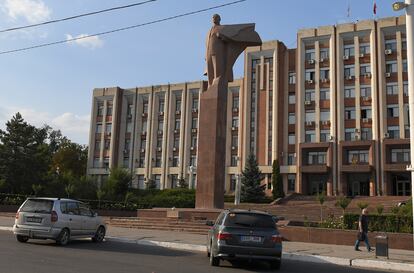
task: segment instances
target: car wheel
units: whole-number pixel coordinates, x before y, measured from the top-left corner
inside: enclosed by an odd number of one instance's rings
[[[27,236],[20,235],[16,235],[16,238],[18,242],[25,243],[29,240],[29,237]]]
[[[105,228],[102,226],[100,226],[94,236],[93,238],[92,236],[92,241],[95,242],[99,243],[103,241],[105,236]]]
[[[279,270],[281,266],[281,259],[276,261],[271,261],[270,264],[271,269]]]
[[[56,239],[57,244],[60,244],[58,245],[64,246],[68,244],[70,238],[70,234],[69,230],[65,228],[65,229],[62,230],[57,240]]]
[[[214,256],[212,249],[212,245],[210,245],[210,254],[209,258],[211,259],[209,259],[211,267],[212,266],[219,266],[220,262],[220,259],[219,258]]]

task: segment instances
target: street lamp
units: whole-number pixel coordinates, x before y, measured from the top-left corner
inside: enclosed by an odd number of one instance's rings
[[[413,162],[414,158],[414,19],[413,21],[414,9],[413,4],[414,0],[407,0],[404,2],[395,2],[392,6],[394,11],[398,11],[404,9],[406,13],[406,30],[407,52],[408,81],[409,110],[410,134],[410,147],[411,165],[406,169],[411,172],[411,186],[412,202],[414,202],[414,166]],[[414,205],[413,207],[413,216],[414,214]],[[414,217],[413,219],[413,226],[414,224]],[[413,238],[414,241],[414,235]]]

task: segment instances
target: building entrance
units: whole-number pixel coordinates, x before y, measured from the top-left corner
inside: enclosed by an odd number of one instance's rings
[[[411,187],[410,174],[408,173],[400,173],[394,175],[393,180],[394,187],[393,194],[399,196],[411,196]]]
[[[326,193],[327,175],[309,175],[309,194],[314,195],[320,194],[324,192]]]
[[[349,174],[348,177],[348,196],[369,196],[369,184],[370,174]]]

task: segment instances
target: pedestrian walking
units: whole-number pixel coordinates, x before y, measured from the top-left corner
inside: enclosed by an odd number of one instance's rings
[[[364,241],[368,251],[372,251],[372,250],[369,243],[368,236],[368,210],[365,208],[364,208],[360,217],[359,216],[358,227],[358,235],[357,239],[355,243],[355,251],[360,251],[359,246],[360,242],[363,241]]]

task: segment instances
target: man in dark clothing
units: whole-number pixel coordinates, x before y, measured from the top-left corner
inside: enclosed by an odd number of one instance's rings
[[[355,243],[355,249],[356,251],[360,251],[359,249],[359,245],[361,241],[364,241],[368,251],[372,251],[368,239],[368,211],[366,208],[362,210],[362,213],[359,219],[358,225],[358,229],[359,233],[358,232],[358,237]]]

